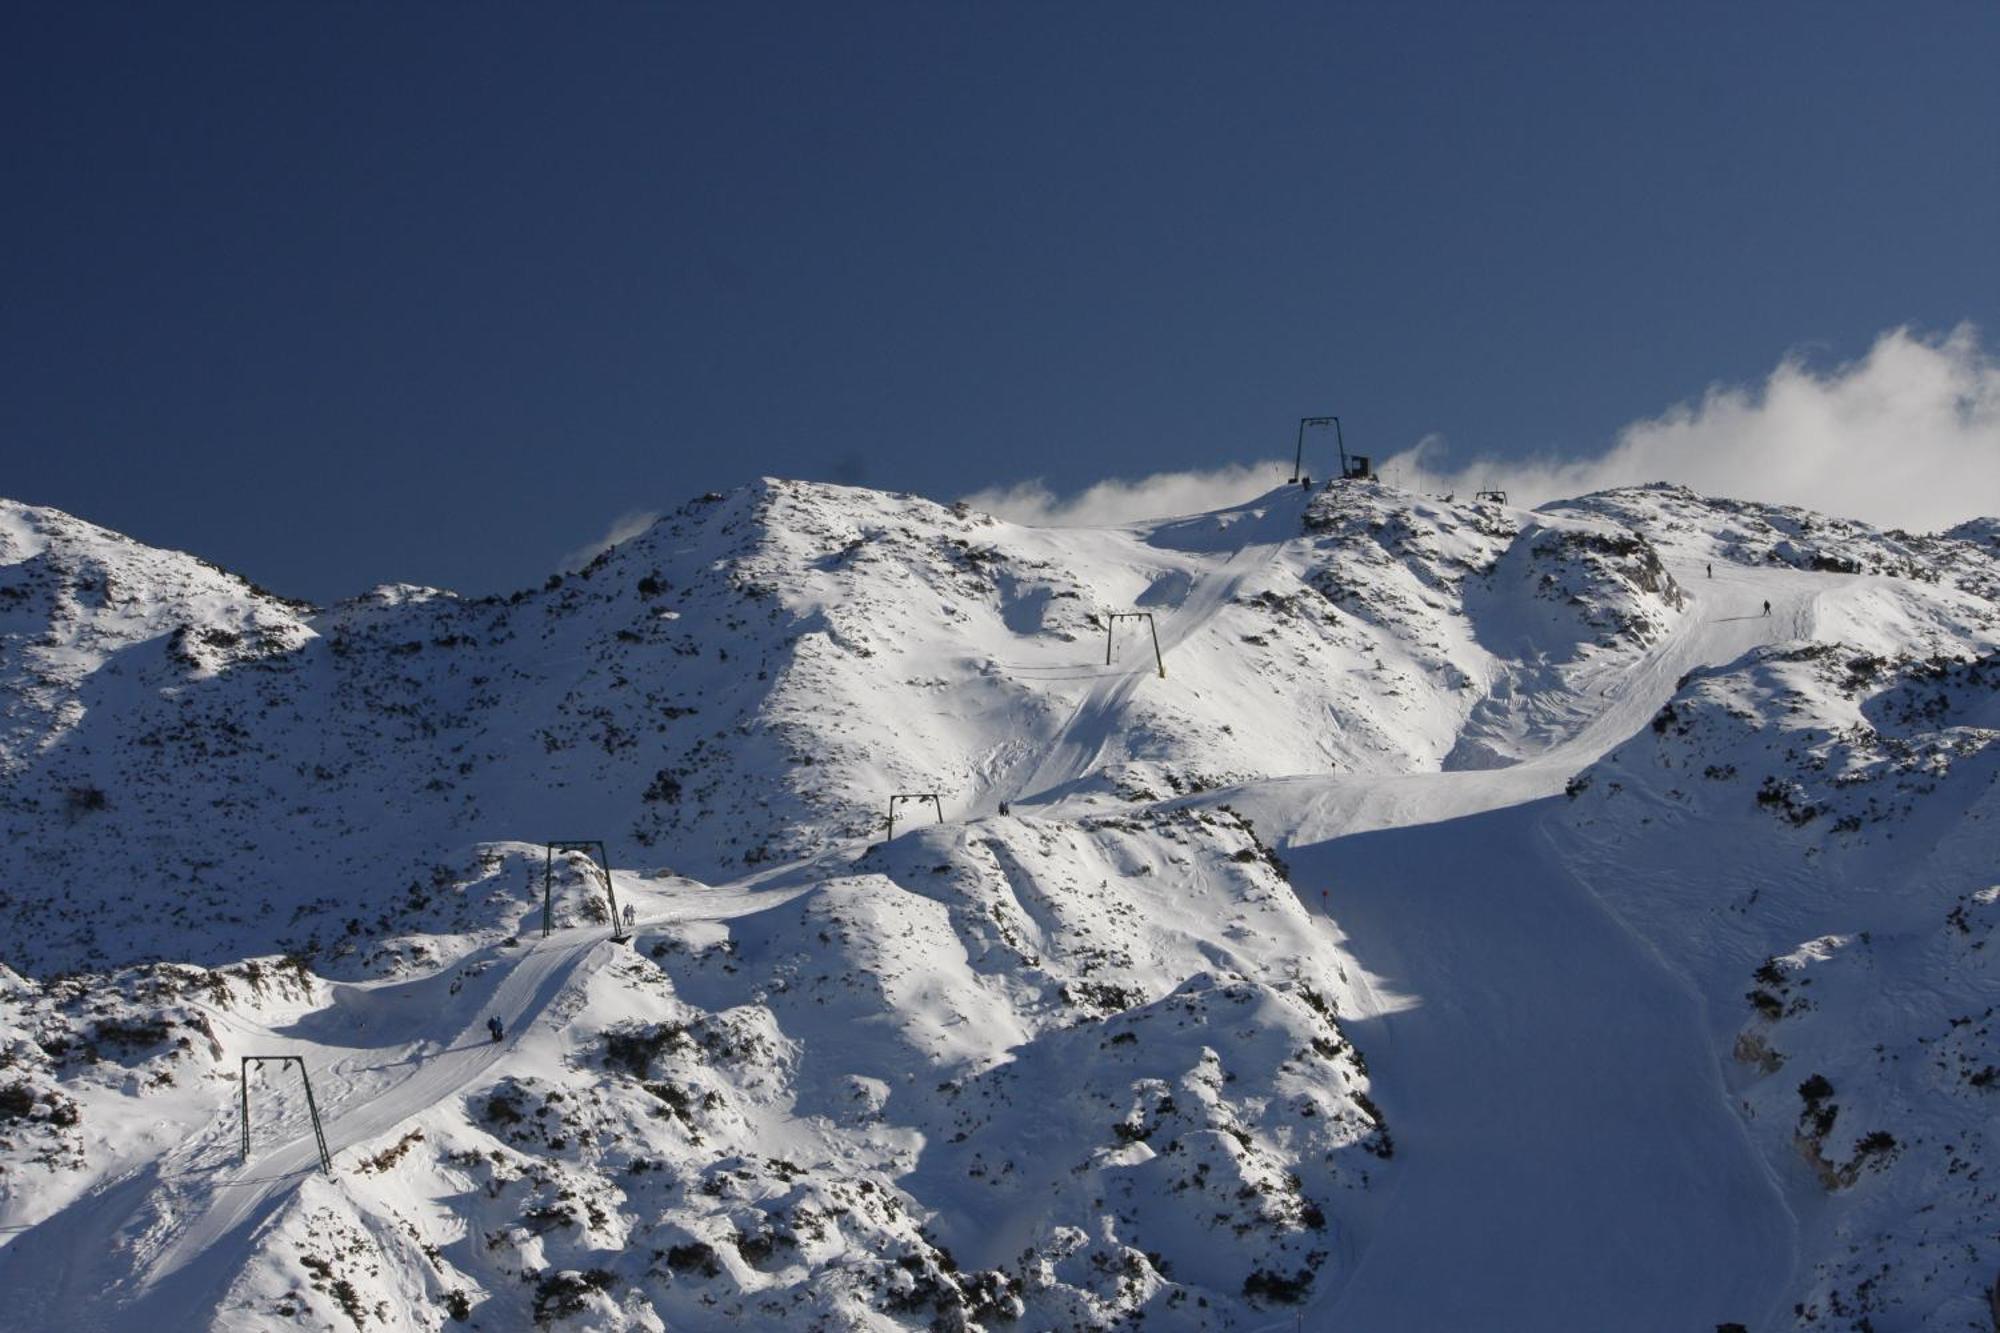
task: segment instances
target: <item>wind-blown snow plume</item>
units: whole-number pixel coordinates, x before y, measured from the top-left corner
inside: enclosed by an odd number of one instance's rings
[[[614,519],[603,536],[566,554],[560,562],[563,569],[573,571],[586,565],[606,550],[639,535],[661,519],[661,512],[652,510],[627,511]]]
[[[1024,524],[1052,527],[1107,526],[1208,511],[1250,499],[1271,489],[1290,475],[1290,465],[1275,459],[1244,464],[1230,464],[1214,470],[1159,473],[1135,480],[1109,479],[1066,497],[1059,497],[1039,479],[1012,486],[990,488],[964,496],[964,501],[976,509]]]
[[[1976,328],[1963,323],[1946,335],[1932,337],[1901,326],[1882,334],[1863,358],[1820,372],[1789,354],[1760,386],[1712,386],[1697,404],[1683,404],[1624,428],[1608,451],[1594,459],[1476,460],[1454,468],[1434,438],[1387,461],[1384,468],[1410,489],[1462,493],[1489,487],[1504,489],[1515,503],[1529,504],[1657,479],[1682,483],[1708,494],[1758,501],[1784,501],[1881,525],[1933,531],[1974,516],[2000,513],[2000,363],[1981,346]]]
[[[1720,497],[1794,504],[1883,526],[1933,532],[1972,517],[2000,514],[2000,362],[1984,348],[1975,327],[1964,323],[1942,336],[1900,327],[1882,334],[1863,358],[1822,371],[1809,366],[1801,354],[1788,354],[1760,385],[1714,385],[1699,400],[1624,426],[1606,452],[1589,458],[1474,459],[1456,466],[1436,435],[1380,463],[1382,474],[1406,489],[1443,494],[1498,488],[1524,506],[1631,484],[1668,480]],[[964,497],[971,506],[1018,522],[1055,527],[1112,525],[1210,510],[1251,499],[1290,475],[1287,462],[1271,461],[1100,482],[1070,496],[1057,495],[1041,480],[983,490]]]

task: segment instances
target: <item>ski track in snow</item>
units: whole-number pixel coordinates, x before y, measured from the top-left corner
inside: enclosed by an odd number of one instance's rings
[[[0,1327],[101,1330],[147,1326],[178,1329],[189,1311],[213,1310],[237,1275],[254,1238],[319,1168],[318,1146],[294,1067],[266,1064],[251,1073],[251,1156],[240,1157],[240,1102],[235,1094],[184,1144],[96,1189],[0,1248],[0,1290],[7,1294]],[[334,984],[332,1004],[302,1013],[290,1026],[266,1027],[228,1010],[202,1006],[236,1054],[303,1057],[336,1173],[354,1166],[342,1153],[382,1137],[472,1086],[530,1037],[536,1023],[583,974],[616,957],[605,928],[560,929],[550,937],[482,950],[425,975],[378,983]],[[635,930],[671,922],[726,918],[772,907],[799,890],[765,886],[797,876],[800,867],[772,868],[636,921]],[[338,1037],[367,1034],[371,1026],[387,1039],[376,1046],[338,1045]],[[619,876],[624,893],[661,908],[660,896]],[[506,1036],[495,1043],[485,1024],[498,1016]]]
[[[317,1146],[293,1068],[267,1064],[251,1075],[252,1154],[248,1163],[239,1160],[239,1105],[235,1100],[183,1147],[75,1203],[0,1253],[0,1276],[12,1314],[28,1319],[21,1327],[109,1328],[157,1318],[168,1328],[187,1310],[212,1309],[235,1274],[249,1238],[319,1166]],[[451,982],[479,961],[456,963],[426,977],[383,985],[341,987],[379,1024],[420,1030],[441,1013],[464,1024],[442,1049],[423,1039],[339,1051],[282,1029],[263,1029],[223,1011],[210,1011],[250,1055],[302,1055],[311,1077],[331,1155],[377,1138],[469,1085],[521,1040],[583,964],[604,961],[605,935],[573,931],[512,950],[489,951],[489,968],[453,994]],[[110,1250],[124,1250],[130,1270],[144,1275],[138,1286],[104,1285],[95,1265]],[[496,1044],[485,1029],[488,1017],[500,1017],[508,1036]],[[321,1009],[295,1026],[308,1028],[329,1012]],[[272,1144],[273,1126],[285,1137]]]
[[[1540,799],[1562,792],[1568,779],[1644,727],[1673,693],[1678,680],[1690,670],[1731,661],[1756,647],[1779,639],[1797,611],[1813,616],[1832,577],[1789,572],[1716,578],[1707,589],[1691,594],[1689,610],[1679,630],[1621,676],[1603,708],[1570,738],[1523,762],[1505,767],[1347,778],[1309,775],[1258,782],[1203,803],[1247,800],[1246,792],[1267,801],[1274,827],[1285,827],[1289,843],[1302,846],[1349,835],[1419,824],[1431,824]],[[1732,614],[1739,593],[1753,609],[1749,615]],[[1764,596],[1773,601],[1768,619],[1756,610]]]

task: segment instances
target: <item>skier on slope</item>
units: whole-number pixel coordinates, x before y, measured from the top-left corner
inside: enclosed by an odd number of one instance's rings
[[[503,1038],[503,1025],[501,1020],[497,1015],[489,1018],[487,1026],[494,1042],[498,1044]]]
[[[1763,602],[1763,615],[1768,618],[1771,614],[1771,604],[1768,599]]]

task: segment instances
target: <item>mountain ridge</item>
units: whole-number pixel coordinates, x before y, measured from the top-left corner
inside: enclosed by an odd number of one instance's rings
[[[24,1304],[125,1328],[182,1308],[215,1326],[513,1326],[1103,1327],[1278,1328],[1292,1319],[1649,1326],[1974,1326],[2000,1260],[1983,1187],[1996,980],[1988,969],[2000,562],[1991,519],[1923,537],[1656,484],[1520,510],[1357,483],[1285,489],[1214,513],[1106,529],[1033,529],[913,497],[771,479],[693,502],[544,587],[481,599],[395,584],[319,609],[50,511],[0,504],[0,924],[0,1267]],[[338,1171],[320,1179],[299,1093],[258,1075],[257,1170],[234,1167],[237,1056],[285,1051],[304,1057],[327,1115]],[[634,947],[602,944],[611,909],[582,859],[543,851],[547,837],[603,837]],[[886,798],[931,789],[944,808],[879,844]],[[1945,1041],[1949,1083],[1914,1076]],[[557,932],[540,940],[545,863]],[[1106,611],[1150,611],[1152,637]]]

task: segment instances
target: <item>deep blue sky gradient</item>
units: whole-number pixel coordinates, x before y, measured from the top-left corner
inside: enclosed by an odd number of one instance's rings
[[[1356,446],[1382,455],[1441,432],[1457,454],[1595,453],[1618,427],[1725,380],[1757,379],[1790,347],[1849,358],[1890,325],[2000,324],[2000,5],[1910,4],[882,4],[713,5],[17,4],[1,17],[0,491],[206,555],[280,590],[323,600],[395,578],[485,592],[534,581],[623,510],[660,507],[764,473],[860,482],[940,496],[1041,475],[1054,487],[1286,453],[1301,413],[1340,412]]]

